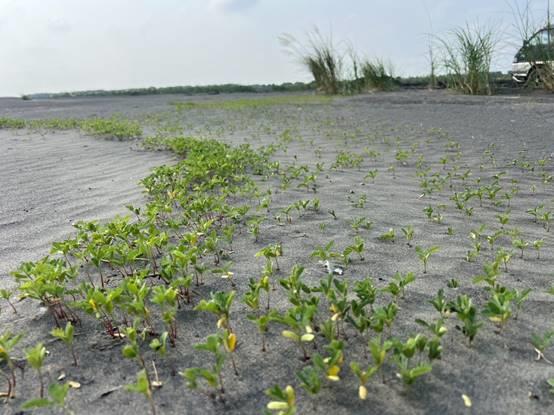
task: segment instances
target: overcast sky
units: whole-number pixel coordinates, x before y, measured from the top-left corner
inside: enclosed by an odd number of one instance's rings
[[[516,46],[510,4],[523,3],[527,0],[184,0],[0,0],[0,96],[17,95],[36,92],[52,92],[91,89],[116,89],[136,87],[229,83],[278,83],[288,81],[309,81],[309,76],[293,59],[284,53],[277,37],[283,33],[293,34],[300,39],[316,25],[325,33],[332,32],[334,40],[348,39],[360,55],[389,59],[398,75],[414,75],[428,72],[427,58],[428,34],[443,35],[453,28],[467,22],[494,25],[502,35],[500,51],[495,67],[508,71]],[[534,0],[535,8],[544,10],[548,0]]]

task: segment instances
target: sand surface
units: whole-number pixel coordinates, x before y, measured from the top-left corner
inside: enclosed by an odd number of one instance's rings
[[[259,187],[273,191],[270,212],[256,211],[256,201],[251,202],[253,214],[267,215],[257,242],[245,231],[235,237],[232,256],[237,294],[231,315],[239,343],[236,354],[240,375],[237,379],[226,366],[227,404],[213,403],[207,395],[187,389],[178,372],[192,366],[209,366],[210,356],[191,347],[215,331],[216,318],[188,307],[180,311],[178,346],[157,364],[164,386],[153,395],[161,414],[261,414],[268,400],[263,391],[274,385],[294,384],[298,393],[299,414],[529,414],[551,414],[554,400],[544,380],[554,377],[553,366],[537,360],[529,341],[531,334],[553,328],[554,298],[544,292],[554,284],[554,231],[547,232],[525,212],[540,203],[554,211],[554,184],[543,182],[543,174],[554,175],[554,98],[550,96],[463,97],[444,92],[406,91],[336,99],[329,105],[297,105],[251,108],[235,111],[214,108],[174,112],[169,100],[229,100],[239,96],[203,97],[145,97],[39,101],[28,103],[7,100],[0,103],[0,114],[30,118],[57,116],[85,117],[118,113],[141,120],[149,113],[158,111],[163,122],[191,135],[217,138],[232,144],[249,143],[255,146],[284,143],[273,157],[285,170],[304,163],[313,170],[321,162],[317,194],[298,187],[295,180],[284,190],[278,177],[258,181]],[[509,229],[519,229],[524,240],[545,239],[540,261],[529,248],[522,259],[516,251],[507,272],[502,273],[502,283],[518,289],[534,289],[517,320],[511,318],[502,331],[486,320],[472,347],[468,348],[453,316],[449,321],[442,360],[434,363],[433,371],[408,389],[395,379],[393,367],[387,366],[389,382],[370,381],[368,401],[357,400],[357,383],[346,365],[352,360],[363,361],[364,341],[350,328],[342,382],[328,382],[314,399],[299,387],[296,374],[304,366],[297,347],[280,335],[283,326],[270,326],[267,353],[260,352],[260,338],[254,327],[245,317],[249,309],[241,302],[249,278],[259,278],[264,262],[254,254],[268,244],[282,242],[284,253],[278,278],[285,278],[294,264],[305,265],[305,283],[317,286],[326,273],[310,255],[315,248],[333,240],[338,252],[351,243],[356,233],[350,224],[360,216],[373,222],[372,229],[358,232],[366,244],[365,261],[354,258],[343,278],[351,284],[370,275],[379,289],[385,288],[395,272],[415,272],[416,279],[400,302],[399,316],[392,335],[403,339],[422,330],[413,319],[433,320],[438,316],[429,302],[441,287],[449,299],[468,293],[481,308],[486,301],[486,290],[471,280],[493,256],[486,243],[475,262],[467,262],[464,255],[473,247],[468,232],[484,223],[488,234],[501,228],[496,216],[510,209]],[[71,233],[70,221],[89,218],[106,219],[125,210],[124,205],[143,201],[137,182],[151,167],[172,160],[167,154],[136,152],[129,144],[82,137],[75,133],[50,133],[45,136],[4,130],[0,134],[0,178],[2,182],[0,270],[4,273],[22,260],[35,259],[47,252],[48,244]],[[70,393],[69,406],[78,414],[147,414],[145,399],[122,390],[135,377],[137,365],[121,358],[122,342],[108,338],[97,321],[85,315],[77,333],[76,350],[82,366],[72,368],[64,345],[49,339],[52,320],[34,301],[17,304],[21,314],[15,316],[5,307],[0,315],[0,324],[8,329],[26,328],[25,346],[44,340],[50,352],[45,370],[51,380],[62,372],[83,386]],[[508,206],[472,200],[473,217],[457,211],[450,197],[467,186],[459,182],[423,197],[415,163],[422,154],[431,171],[444,176],[453,164],[442,165],[441,158],[455,159],[455,145],[461,150],[460,166],[471,171],[469,187],[480,177],[486,185],[501,172],[503,192],[517,184],[519,190]],[[409,224],[416,230],[413,245],[442,247],[430,262],[425,275],[413,247],[407,245],[400,230]],[[36,394],[36,378],[30,369],[18,387],[19,395],[5,413],[16,413],[19,404]],[[283,209],[297,200],[320,198],[320,212],[292,213],[291,224],[283,220]],[[362,156],[361,166],[331,168],[341,150]],[[230,289],[227,281],[211,276],[194,301],[207,297],[210,291]],[[290,305],[282,289],[272,293],[272,307],[283,313]],[[512,165],[513,159],[534,163],[541,158],[549,161],[544,168],[530,171]],[[442,205],[443,223],[429,221],[422,209]],[[395,227],[398,238],[395,243],[379,241],[379,234]],[[404,164],[395,160],[397,149],[414,152]],[[496,245],[511,249],[511,239],[503,236]],[[471,397],[473,408],[465,407],[461,394]],[[374,181],[365,177],[370,169],[379,172]],[[456,289],[446,285],[453,277],[461,285]],[[329,317],[322,306],[322,318]]]
[[[74,131],[40,134],[36,132],[2,130],[0,134],[0,176],[2,193],[0,201],[0,288],[11,284],[8,273],[24,261],[36,260],[49,253],[51,243],[69,237],[74,230],[72,223],[82,220],[107,220],[118,214],[123,215],[128,213],[125,204],[142,204],[144,200],[139,180],[146,176],[151,168],[167,162],[172,158],[168,155],[161,153],[137,151],[132,143],[115,141],[83,136]]]

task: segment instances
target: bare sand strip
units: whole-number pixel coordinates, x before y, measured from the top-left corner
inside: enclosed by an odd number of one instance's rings
[[[122,142],[83,136],[74,131],[50,133],[45,135],[26,131],[0,131],[0,287],[10,286],[9,272],[22,262],[36,260],[48,253],[51,243],[68,237],[73,231],[72,223],[81,220],[105,220],[127,212],[125,205],[132,204],[139,205],[145,202],[139,180],[146,176],[153,167],[171,162],[171,155],[163,153],[137,151],[130,142]]]

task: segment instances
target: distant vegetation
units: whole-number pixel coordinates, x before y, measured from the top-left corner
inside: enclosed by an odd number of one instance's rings
[[[55,93],[41,93],[25,95],[21,99],[40,98],[56,98],[79,97],[106,96],[129,96],[152,95],[175,94],[191,95],[208,94],[251,93],[288,92],[296,92],[314,90],[314,83],[293,82],[295,83],[242,85],[236,84],[208,85],[204,86],[180,86],[139,88],[115,90],[95,90]]]
[[[439,39],[443,57],[442,62],[449,88],[471,95],[491,95],[491,86],[490,69],[497,42],[493,30],[477,26],[468,26],[456,28],[449,36]]]
[[[61,119],[27,120],[15,118],[0,117],[0,129],[22,129],[26,128],[34,130],[64,130],[77,129],[91,135],[121,139],[126,139],[139,138],[142,134],[142,128],[138,122],[113,116],[114,117],[107,118],[73,119],[74,118]]]

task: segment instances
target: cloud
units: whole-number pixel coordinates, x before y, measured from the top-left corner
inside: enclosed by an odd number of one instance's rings
[[[213,9],[221,11],[225,13],[240,13],[253,7],[260,1],[258,0],[211,0],[210,4]]]

